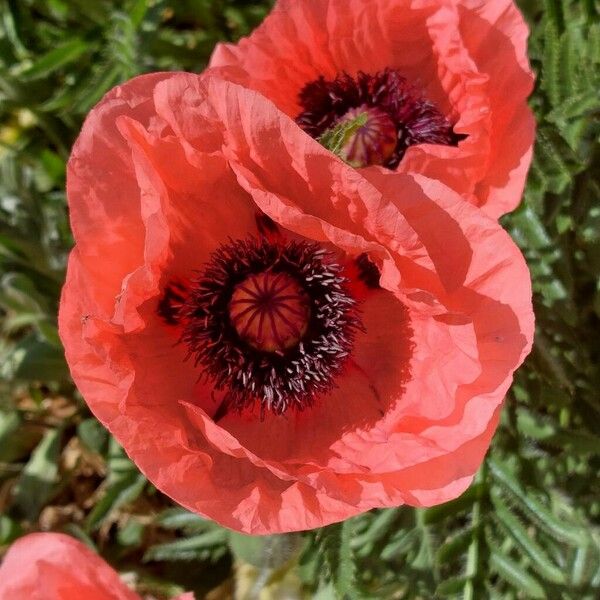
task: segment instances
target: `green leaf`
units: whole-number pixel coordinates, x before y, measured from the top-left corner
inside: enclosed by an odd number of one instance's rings
[[[20,414],[15,411],[5,412],[0,410],[0,462],[10,463],[28,456],[32,450],[40,441],[42,434],[39,427],[30,423],[24,422]]]
[[[61,429],[49,429],[32,454],[18,481],[14,499],[14,503],[21,513],[30,520],[36,519],[43,506],[47,503],[57,490],[58,478],[58,464],[60,453],[61,437],[62,433]]]
[[[461,530],[452,537],[444,542],[438,549],[436,553],[436,560],[438,564],[442,565],[449,562],[455,562],[461,560],[471,543],[473,535],[473,531],[470,527],[466,529]]]
[[[7,379],[30,381],[58,381],[65,380],[69,374],[62,349],[41,340],[36,335],[29,335],[16,344],[6,362],[1,368],[4,375]]]
[[[133,519],[128,519],[125,525],[118,530],[117,539],[120,545],[130,547],[140,547],[142,544],[145,527],[142,523]]]
[[[563,11],[562,0],[545,0],[545,5],[548,19],[558,31],[564,30],[565,24],[564,13]]]
[[[339,598],[343,600],[358,597],[356,578],[356,568],[351,547],[353,524],[352,519],[339,524],[332,525],[320,530],[318,540],[328,576],[334,587]]]
[[[511,496],[521,509],[535,522],[551,536],[558,540],[577,546],[588,543],[588,538],[586,534],[575,527],[560,520],[545,506],[536,498],[524,491],[507,466],[496,460],[489,458],[488,463],[494,477]]]
[[[228,540],[228,534],[227,530],[219,528],[214,529],[192,537],[168,543],[156,545],[149,548],[143,558],[144,562],[161,561],[190,561],[197,560],[218,559],[226,553],[226,544]]]
[[[110,518],[115,512],[125,505],[134,501],[139,497],[146,485],[147,481],[134,464],[128,459],[123,450],[113,438],[109,438],[109,452],[107,461],[109,472],[108,477],[104,483],[105,490],[103,495],[90,512],[86,518],[85,525],[88,532],[98,529],[106,519]]]
[[[491,497],[495,510],[495,516],[503,526],[508,535],[510,535],[526,556],[530,559],[532,567],[537,570],[543,578],[554,583],[562,585],[566,583],[566,579],[562,570],[556,565],[551,560],[541,545],[536,542],[530,535],[517,517],[513,515],[498,493],[492,493]]]
[[[90,418],[83,421],[77,426],[77,435],[84,445],[90,450],[102,455],[106,448],[108,441],[108,432],[96,419]]]
[[[559,32],[556,23],[551,20],[547,20],[544,32],[545,52],[545,58],[542,75],[542,86],[548,94],[552,106],[559,106],[562,94],[562,88],[560,82],[560,70],[561,48]]]
[[[393,525],[399,516],[399,509],[388,509],[386,510],[381,510],[370,523],[365,532],[359,535],[354,536],[351,543],[352,549],[358,552],[362,548],[367,546],[371,547],[389,534],[393,527]]]
[[[498,551],[492,548],[490,554],[490,567],[497,572],[499,576],[526,595],[526,597],[532,600],[542,600],[547,598],[546,594],[542,586],[536,578],[531,575],[520,565]]]
[[[330,584],[324,584],[319,586],[316,592],[312,598],[312,600],[334,600],[338,597],[335,588]]]
[[[0,462],[11,462],[20,455],[20,452],[15,450],[14,444],[16,444],[18,439],[18,434],[22,421],[19,415],[15,410],[10,412],[0,412]]]
[[[419,533],[416,529],[412,529],[412,530],[399,532],[396,536],[393,537],[389,544],[387,544],[381,554],[381,558],[385,560],[396,560],[400,557],[408,553],[415,546],[418,541]]]
[[[436,590],[436,596],[444,597],[448,596],[455,597],[455,595],[460,593],[464,590],[467,585],[471,580],[469,577],[463,576],[461,577],[452,577],[447,579],[438,586]]]
[[[589,89],[584,92],[572,95],[565,99],[562,103],[546,115],[546,120],[561,126],[568,120],[576,118],[580,118],[588,115],[592,116],[596,112],[600,111],[600,99]]]
[[[181,529],[188,533],[198,533],[206,529],[210,526],[210,522],[198,515],[179,507],[175,507],[164,510],[156,519],[156,523],[163,528],[172,530]]]
[[[600,567],[598,553],[598,547],[596,547],[596,552],[594,552],[594,547],[591,543],[577,548],[572,561],[571,570],[571,581],[573,586],[577,588],[583,586],[591,577],[594,573],[599,571]]]
[[[265,545],[273,536],[256,536],[246,535],[235,532],[230,532],[229,537],[229,545],[233,554],[238,558],[247,563],[257,567],[261,567],[263,563],[263,552]]]
[[[82,85],[78,90],[72,104],[74,113],[84,114],[88,112],[102,97],[105,93],[120,81],[121,77],[121,65],[102,65],[102,68],[90,78],[86,85]]]
[[[100,527],[104,521],[117,511],[121,507],[137,499],[142,492],[147,482],[144,476],[140,473],[132,472],[109,485],[101,499],[96,504],[85,520],[87,531],[92,531]]]
[[[132,24],[135,28],[139,27],[144,19],[149,8],[148,0],[135,0],[132,4],[129,10],[129,16]]]
[[[80,39],[74,39],[58,46],[36,60],[28,69],[21,73],[22,79],[32,79],[45,77],[73,62],[77,61],[82,55],[88,51],[88,44]]]
[[[7,546],[22,535],[22,529],[18,522],[7,516],[0,514],[0,546]]]
[[[66,524],[63,528],[63,532],[77,539],[86,545],[92,550],[96,553],[98,553],[98,549],[92,538],[80,526],[76,524],[71,522]]]

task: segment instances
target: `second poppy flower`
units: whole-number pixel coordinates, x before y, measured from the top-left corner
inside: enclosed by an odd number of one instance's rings
[[[519,205],[532,155],[535,125],[526,101],[534,84],[526,53],[527,26],[512,0],[277,0],[274,10],[252,35],[236,44],[218,44],[210,63],[226,78],[261,92],[294,120],[307,134],[319,140],[330,130],[361,115],[366,119],[341,148],[340,155],[353,166],[390,173],[421,173],[445,183],[495,219]]]

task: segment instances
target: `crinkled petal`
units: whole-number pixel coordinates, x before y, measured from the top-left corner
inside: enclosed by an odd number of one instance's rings
[[[450,499],[465,487],[481,461],[497,422],[498,410],[514,371],[530,349],[533,323],[529,277],[522,256],[501,228],[442,184],[420,176],[398,175],[401,186],[377,170],[355,171],[298,129],[293,121],[260,94],[216,77],[175,73],[152,82],[140,102],[150,114],[140,116],[126,103],[114,108],[109,142],[119,150],[113,170],[100,173],[94,141],[110,96],[95,109],[85,125],[69,167],[69,200],[78,244],[71,257],[58,320],[74,380],[96,416],[109,428],[139,467],[156,486],[184,506],[232,528],[250,533],[269,533],[313,528],[337,521],[373,507],[432,503]],[[305,412],[261,418],[249,412],[212,420],[224,395],[205,381],[173,331],[158,317],[157,306],[169,277],[189,277],[228,236],[245,238],[254,233],[256,213],[268,214],[285,233],[319,241],[349,260],[366,251],[381,270],[381,290],[366,295],[363,308],[366,333],[358,334],[355,351],[334,391]],[[81,245],[78,231],[87,231],[89,214],[81,209],[97,191],[87,173],[97,173],[101,189],[119,188],[122,176],[138,193],[122,198],[122,220],[114,226],[139,232],[140,239],[117,238],[118,252],[133,256],[112,279],[96,281],[96,273],[109,266],[98,248],[91,266],[87,239]],[[121,87],[123,97],[148,82],[135,80]]]
[[[80,542],[66,535],[52,533],[35,533],[21,538],[12,545],[0,565],[0,600],[98,600],[140,600],[139,596],[127,588],[114,570],[97,555]]]
[[[460,17],[460,35],[479,72],[488,76],[489,80],[487,94],[489,98],[491,122],[490,138],[491,142],[486,176],[479,182],[475,191],[479,204],[487,214],[495,218],[514,209],[520,202],[528,170],[531,163],[535,136],[535,120],[526,102],[533,89],[534,79],[527,57],[528,26],[512,0],[499,0],[493,3],[482,0],[460,0],[457,4]]]

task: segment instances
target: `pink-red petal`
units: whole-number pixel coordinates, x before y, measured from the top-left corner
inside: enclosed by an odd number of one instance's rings
[[[39,533],[28,535],[16,541],[11,547],[0,565],[0,600],[141,600],[138,595],[126,587],[114,570],[97,555],[79,541],[62,534]]]

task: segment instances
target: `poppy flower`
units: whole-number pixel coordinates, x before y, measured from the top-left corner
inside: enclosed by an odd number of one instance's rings
[[[235,44],[218,44],[210,62],[226,78],[261,92],[298,123],[306,133],[317,139],[338,125],[364,113],[366,122],[347,140],[340,155],[355,166],[392,173],[419,173],[442,181],[495,218],[514,209],[519,204],[532,155],[535,123],[525,101],[533,89],[533,77],[527,58],[527,26],[512,0],[278,0],[270,16],[248,37]]]
[[[210,74],[160,73],[138,77],[112,90],[88,116],[68,164],[67,192],[76,247],[71,252],[59,316],[59,328],[74,381],[95,415],[115,436],[146,476],[177,503],[235,530],[259,534],[316,528],[376,507],[435,504],[454,498],[468,486],[489,444],[513,372],[531,349],[533,322],[529,273],[520,252],[500,226],[443,184],[422,176],[399,174],[393,180],[380,172],[355,170],[301,131],[293,120],[258,93]]]
[[[120,580],[118,575],[105,561],[83,544],[70,536],[56,533],[33,533],[18,539],[10,548],[0,566],[0,600],[141,600],[140,596],[132,591]],[[193,593],[180,595],[178,600],[193,600]]]

